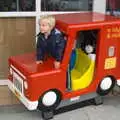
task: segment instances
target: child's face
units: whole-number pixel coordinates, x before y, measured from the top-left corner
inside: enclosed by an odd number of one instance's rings
[[[39,26],[40,24],[40,32],[46,34],[44,33],[49,33],[51,30],[50,25],[49,27],[48,20],[47,19],[43,19],[41,20]]]

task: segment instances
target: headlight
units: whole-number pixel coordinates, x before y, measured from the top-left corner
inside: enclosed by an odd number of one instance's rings
[[[13,72],[13,71],[11,67],[9,71],[12,76]]]
[[[28,89],[28,85],[27,81],[24,81],[24,88],[27,89]]]
[[[117,85],[120,86],[120,80],[117,80]]]

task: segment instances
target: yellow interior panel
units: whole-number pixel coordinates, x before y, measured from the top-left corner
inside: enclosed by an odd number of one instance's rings
[[[71,84],[72,90],[76,90],[81,89],[88,87],[91,83],[93,78],[94,69],[94,65],[96,63],[87,56],[89,55],[87,55],[80,49],[76,49],[76,61],[75,66],[71,71]]]

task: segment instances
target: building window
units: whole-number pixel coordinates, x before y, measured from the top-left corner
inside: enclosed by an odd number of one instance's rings
[[[44,11],[92,11],[92,6],[93,0],[41,0],[41,10]]]
[[[18,11],[35,11],[35,0],[0,0],[0,11],[3,12]]]
[[[107,0],[106,6],[106,10],[107,14],[115,15],[116,16],[120,16],[120,1],[118,0]]]

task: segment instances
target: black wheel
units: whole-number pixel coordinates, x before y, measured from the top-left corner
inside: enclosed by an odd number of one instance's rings
[[[95,105],[99,105],[103,104],[103,100],[101,96],[98,95],[98,96],[93,99],[94,101],[94,103]]]
[[[44,120],[48,120],[53,118],[54,114],[55,113],[51,110],[47,110],[49,111],[42,111],[42,117]]]
[[[112,77],[112,76],[108,76],[104,78],[103,78],[100,83],[97,90],[97,93],[102,96],[106,95],[112,90],[115,85],[115,78]]]
[[[38,109],[43,111],[54,110],[59,104],[61,100],[61,95],[59,91],[57,90],[48,90],[50,91],[46,91],[39,100]]]

